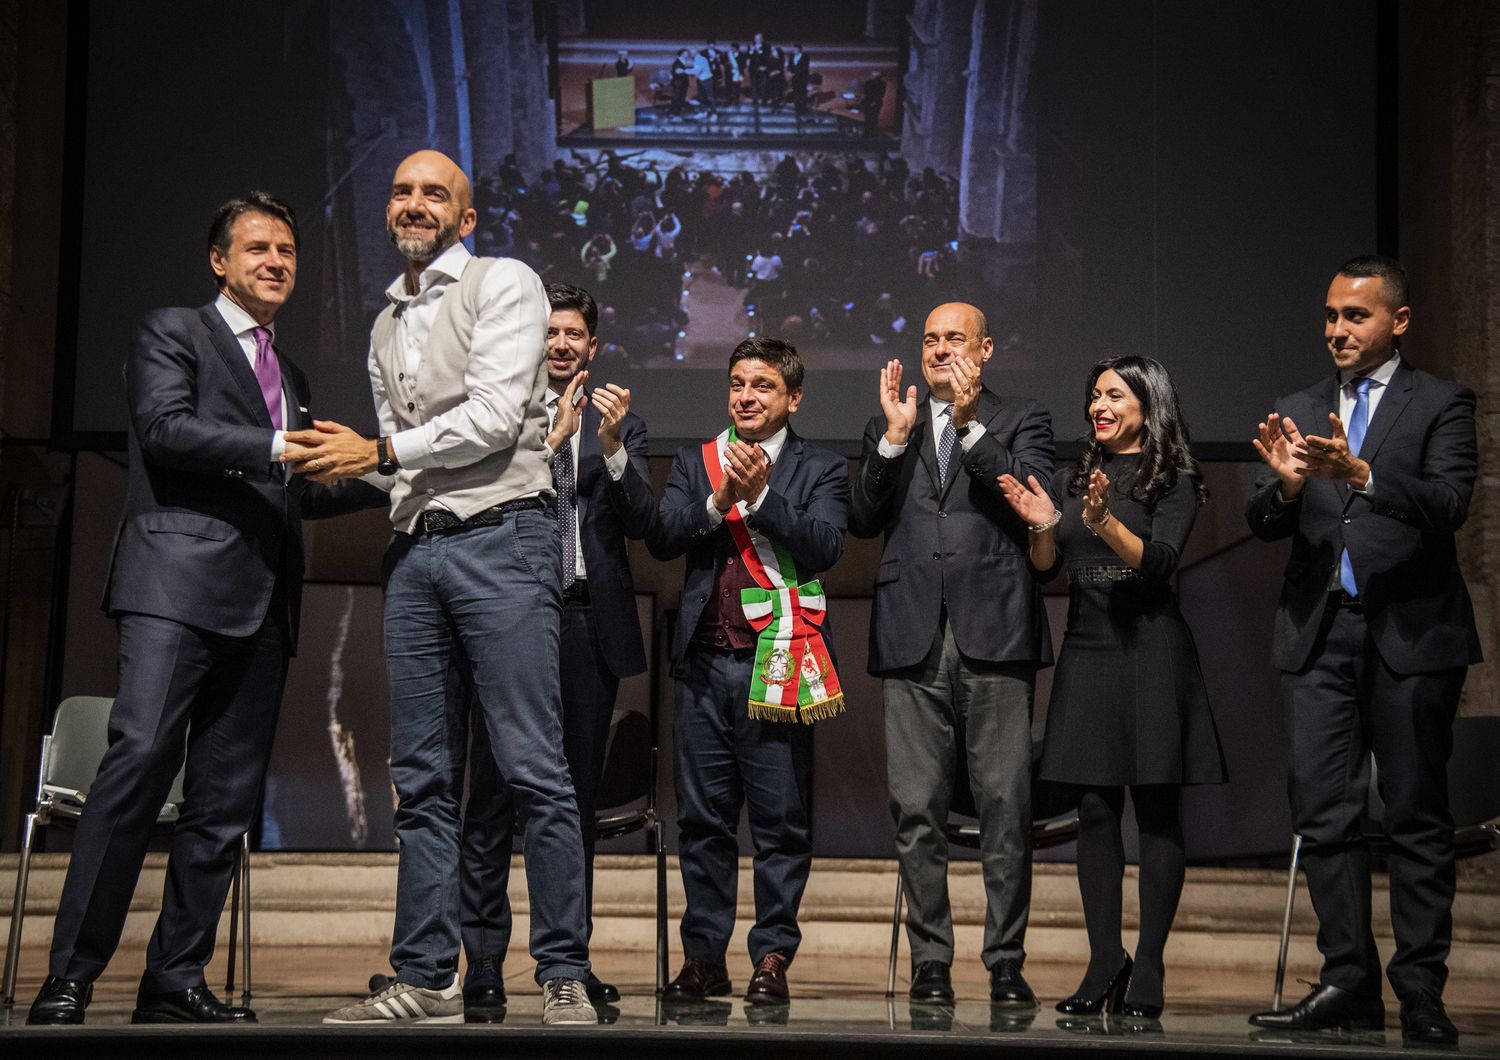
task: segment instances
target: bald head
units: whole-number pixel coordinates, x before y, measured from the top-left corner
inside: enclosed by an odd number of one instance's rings
[[[922,341],[922,367],[924,376],[934,396],[944,401],[953,401],[953,362],[962,357],[979,369],[990,357],[993,349],[984,314],[975,306],[960,302],[951,302],[936,307],[926,319]]]
[[[393,179],[387,209],[387,224],[391,239],[412,266],[424,267],[445,250],[472,232],[478,219],[472,204],[472,189],[468,177],[452,159],[437,150],[421,150],[400,162]]]

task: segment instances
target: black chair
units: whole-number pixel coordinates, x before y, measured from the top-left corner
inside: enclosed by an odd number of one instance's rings
[[[603,774],[596,798],[595,827],[598,841],[614,839],[640,831],[650,831],[656,877],[656,992],[660,994],[668,979],[667,875],[663,824],[657,812],[656,800],[658,752],[648,716],[641,712],[616,710],[613,715],[606,751]]]
[[[74,696],[61,701],[55,714],[52,731],[42,739],[35,807],[26,815],[3,978],[3,1005],[13,1005],[32,853],[37,830],[59,820],[77,822],[108,745],[108,722],[114,699],[107,697]],[[245,971],[242,1004],[250,1004],[250,964],[249,833],[242,837],[233,883],[226,994],[233,994],[238,933]],[[185,765],[178,771],[156,823],[161,831],[171,831],[181,814]]]
[[[1500,783],[1496,782],[1493,762],[1500,753],[1500,717],[1456,717],[1453,728],[1454,747],[1447,767],[1450,805],[1455,824],[1455,856],[1459,859],[1470,858],[1500,849]],[[1272,1004],[1273,1009],[1281,1009],[1302,838],[1294,834],[1291,853]],[[1389,854],[1391,845],[1381,826],[1384,810],[1377,771],[1372,760],[1362,832],[1373,855],[1379,857]]]
[[[1069,800],[1061,789],[1034,780],[1031,834],[1032,850],[1042,850],[1076,840],[1078,832],[1077,806],[1066,805]],[[977,821],[954,821],[953,817],[974,819],[978,816],[967,766],[965,748],[959,747],[957,751],[952,792],[949,809],[950,818],[944,828],[949,844],[976,850],[980,848],[980,829]],[[904,891],[898,870],[894,905],[886,998],[894,998],[904,905]],[[1040,744],[1033,746],[1033,778],[1040,758]]]

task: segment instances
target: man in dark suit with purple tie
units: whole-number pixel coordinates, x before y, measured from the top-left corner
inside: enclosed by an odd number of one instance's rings
[[[311,427],[306,377],[275,345],[274,318],[295,286],[298,245],[296,218],[283,202],[256,191],[221,207],[210,226],[208,256],[219,294],[208,306],[157,310],[145,318],[125,368],[130,415],[127,494],[102,605],[118,629],[119,685],[109,722],[109,745],[82,813],[54,927],[48,976],[29,1012],[29,1023],[82,1023],[92,988],[118,944],[154,823],[186,754],[185,795],[171,850],[160,917],[151,939],[133,1021],[243,1023],[256,1019],[251,1011],[218,1003],[204,979],[240,842],[258,810],[289,658],[296,644],[303,570],[300,520],[387,502],[384,492],[355,480],[325,489],[284,470],[285,431]]]
[[[1268,466],[1246,508],[1251,531],[1263,540],[1293,539],[1275,623],[1274,654],[1288,707],[1292,809],[1324,960],[1319,984],[1296,1006],[1251,1016],[1251,1024],[1280,1030],[1381,1029],[1384,1025],[1380,960],[1371,931],[1371,864],[1361,828],[1373,757],[1385,806],[1383,828],[1390,840],[1390,907],[1396,947],[1386,973],[1398,998],[1403,1039],[1424,1044],[1453,1044],[1459,1037],[1443,1006],[1456,878],[1446,767],[1453,743],[1452,724],[1468,665],[1481,660],[1471,601],[1458,566],[1455,534],[1466,518],[1478,468],[1474,392],[1409,365],[1398,347],[1411,319],[1406,270],[1394,259],[1371,254],[1345,262],[1330,284],[1325,305],[1325,338],[1337,373],[1276,403],[1253,443]]]

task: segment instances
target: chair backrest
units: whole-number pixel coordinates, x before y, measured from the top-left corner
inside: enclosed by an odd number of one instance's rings
[[[649,720],[645,714],[637,711],[616,710],[612,716],[601,781],[596,794],[596,809],[601,811],[624,806],[646,797],[650,790],[652,765],[652,737]]]
[[[74,696],[61,701],[56,711],[46,759],[42,764],[42,784],[49,786],[86,793],[92,784],[108,745],[108,721],[114,699],[108,697]]]

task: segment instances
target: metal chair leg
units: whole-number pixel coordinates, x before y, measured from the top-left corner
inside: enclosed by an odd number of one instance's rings
[[[25,906],[29,881],[29,865],[33,847],[38,814],[33,812],[26,815],[24,827],[22,848],[17,877],[3,978],[3,1005],[14,1006]]]
[[[662,996],[669,977],[668,954],[668,910],[665,848],[662,823],[658,818],[655,825],[656,863],[656,994]]]
[[[227,973],[225,989],[225,998],[231,998],[235,989],[236,967],[238,952],[239,912],[241,904],[240,885],[241,881],[240,862],[243,852],[237,852],[231,881],[229,937],[227,951]]]
[[[892,926],[891,946],[889,960],[887,989],[885,996],[889,999],[894,997],[895,993],[897,964],[899,948],[900,932],[904,903],[904,894],[900,874],[898,869]]]
[[[242,838],[242,847],[240,859],[243,903],[242,909],[243,921],[242,941],[244,974],[243,979],[242,1006],[249,1007],[251,996],[252,977],[251,962],[251,932],[250,845],[250,839],[248,831]]]
[[[1287,964],[1292,915],[1296,890],[1296,881],[1303,839],[1300,835],[1295,835],[1290,860],[1285,905],[1281,933],[1272,1004],[1273,1010],[1280,1010],[1282,1003],[1284,978]]]

